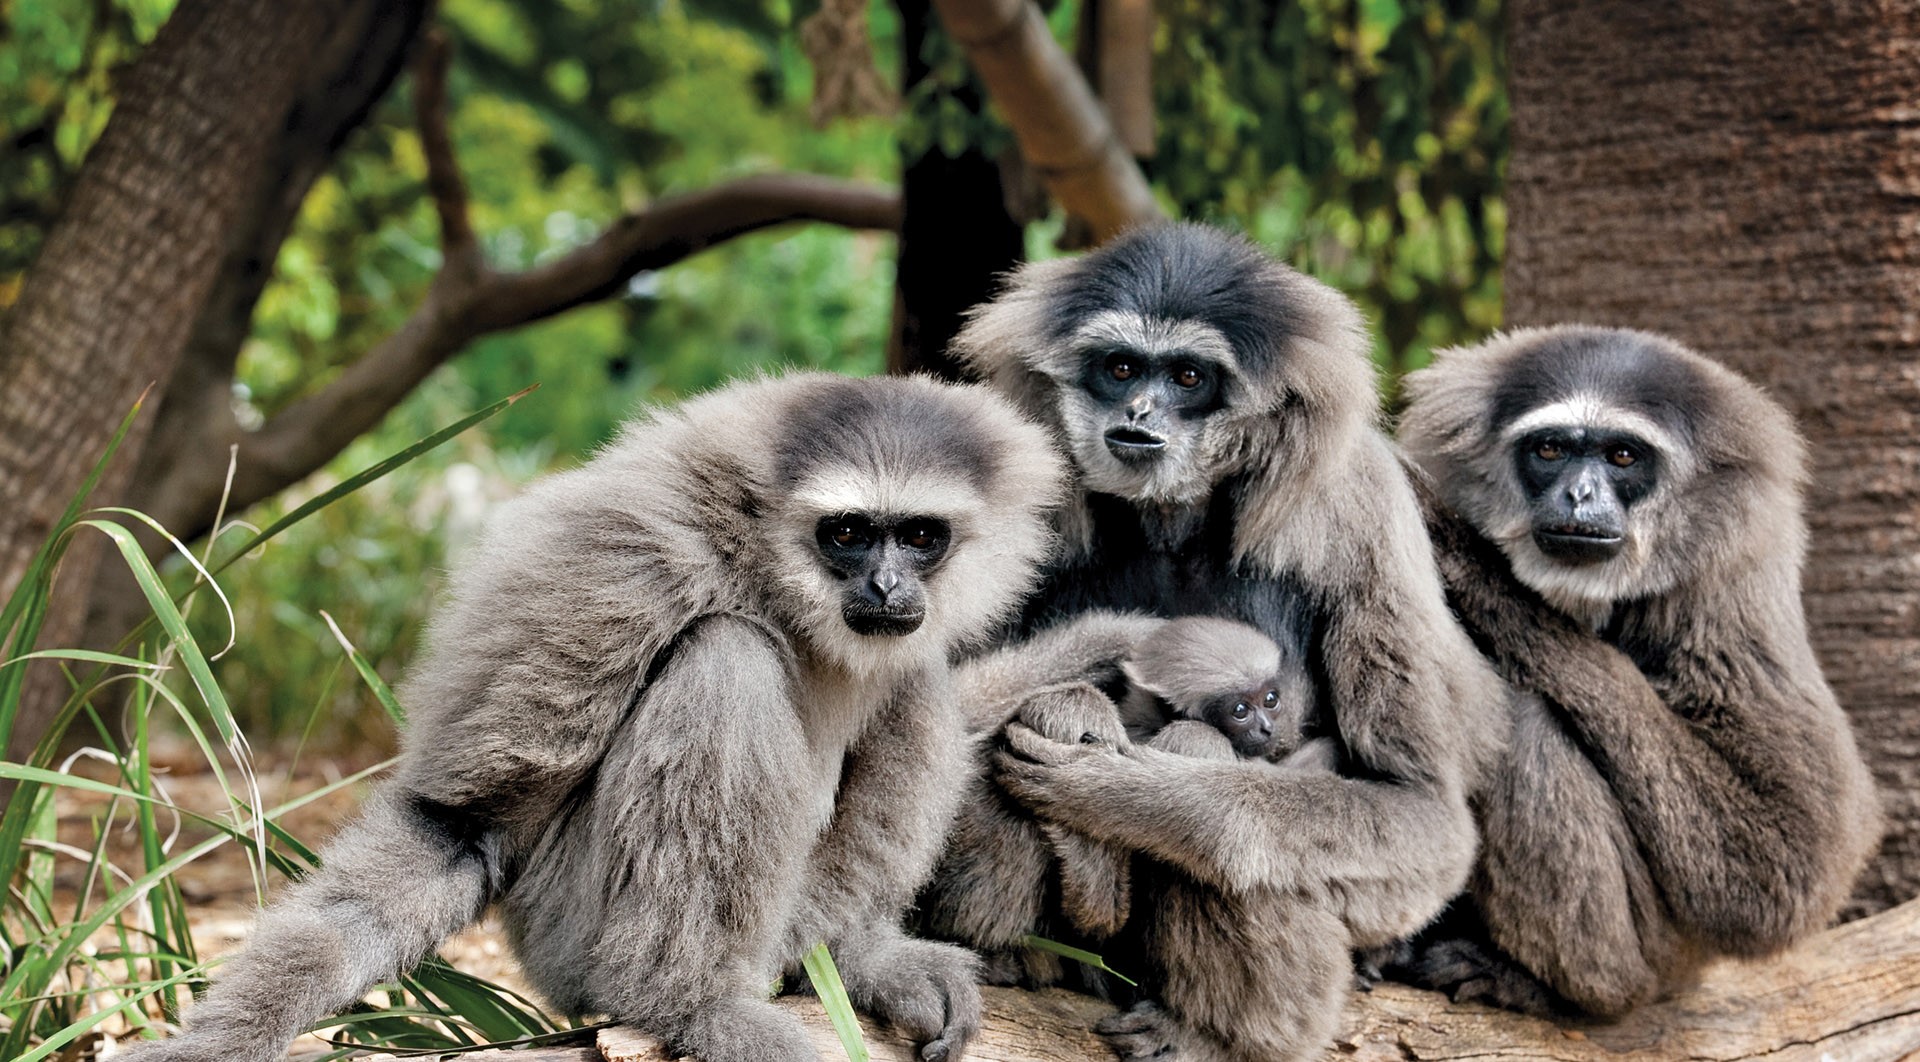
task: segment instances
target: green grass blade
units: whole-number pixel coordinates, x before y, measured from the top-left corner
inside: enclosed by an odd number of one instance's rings
[[[124,908],[144,895],[146,890],[230,840],[230,835],[223,833],[196,844],[137,878],[105,899],[99,908],[86,920],[65,928],[66,934],[44,959],[34,964],[41,972],[29,978],[32,983],[23,987],[10,977],[6,988],[0,988],[0,999],[38,995],[44,992],[55,971],[62,969],[70,955]],[[264,817],[270,821],[387,768],[395,761],[390,759],[324,786],[266,812]]]
[[[354,475],[291,511],[242,543],[236,551],[210,570],[215,576],[238,559],[312,514],[411,461],[471,427],[499,413],[537,389],[535,384],[504,398],[437,431]]]
[[[196,967],[137,991],[114,1006],[102,1010],[64,1028],[33,1049],[18,1056],[15,1062],[39,1062],[52,1056],[71,1042],[105,1021],[132,1008],[136,1008],[147,998],[155,993],[203,975],[201,968]]]
[[[1137,982],[1109,966],[1101,955],[1035,935],[1028,934],[1023,942],[1027,947],[1060,955],[1106,973],[1122,981],[1130,986],[1137,986]]]
[[[80,520],[77,526],[92,528],[106,535],[119,551],[133,574],[145,598],[179,656],[186,671],[222,738],[230,746],[245,745],[224,695],[214,678],[209,663],[187,626],[184,618],[133,533],[121,524],[101,519]]]
[[[118,425],[107,446],[69,502],[68,507],[35,554],[5,606],[0,609],[0,637],[9,647],[8,657],[16,657],[33,648],[45,615],[46,595],[54,564],[66,546],[68,530],[76,521],[138,415],[148,394],[144,390]],[[9,743],[19,703],[19,693],[25,665],[10,662],[0,665],[0,749]]]
[[[827,945],[823,941],[804,957],[803,965],[850,1062],[869,1062],[869,1052],[863,1038],[857,1017]]]
[[[346,652],[351,663],[397,727],[405,728],[405,711],[386,682],[380,677],[370,663],[347,638],[330,614],[323,610],[320,614],[338,642]]]
[[[0,663],[0,667],[7,667],[17,662],[38,659],[78,661],[146,670],[165,670],[165,665],[113,653],[81,649],[52,649],[27,653]]]

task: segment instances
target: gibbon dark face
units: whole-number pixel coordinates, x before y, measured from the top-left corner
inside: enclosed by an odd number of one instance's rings
[[[831,573],[843,583],[842,614],[848,627],[860,635],[901,636],[916,631],[926,617],[926,604],[923,579],[940,565],[951,541],[951,529],[945,521],[932,517],[910,517],[892,522],[853,512],[821,519],[815,532],[821,555]]]
[[[1532,539],[1541,552],[1559,562],[1576,566],[1603,563],[1615,557],[1625,545],[1630,509],[1653,491],[1658,482],[1658,455],[1652,444],[1631,433],[1572,424],[1543,427],[1518,438],[1514,446],[1515,472],[1532,510]]]
[[[1279,687],[1280,683],[1277,678],[1261,687],[1208,702],[1199,717],[1217,729],[1229,739],[1236,753],[1242,757],[1259,758],[1266,755],[1279,735],[1291,736],[1298,728],[1298,720],[1291,705],[1283,705]]]
[[[1218,367],[1186,350],[1150,351],[1126,347],[1097,346],[1085,352],[1082,386],[1097,408],[1103,409],[1102,436],[1107,452],[1125,464],[1142,465],[1158,461],[1167,451],[1170,442],[1184,443],[1198,423],[1221,406],[1222,374]]]

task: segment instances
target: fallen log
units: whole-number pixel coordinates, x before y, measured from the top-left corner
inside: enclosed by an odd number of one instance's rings
[[[1323,1062],[1426,1062],[1497,1059],[1507,1062],[1672,1062],[1678,1060],[1797,1062],[1891,1062],[1920,1059],[1920,900],[1828,931],[1775,959],[1752,963],[1720,963],[1707,972],[1698,988],[1614,1023],[1552,1022],[1469,1004],[1453,1004],[1440,994],[1389,984],[1352,998],[1341,1035],[1329,1046]],[[1033,993],[1004,989],[986,989],[987,1022],[966,1056],[973,1062],[1108,1062],[1113,1056],[1089,1029],[1112,1008],[1094,999],[1058,990]],[[598,1047],[483,1053],[463,1057],[494,1062],[665,1062],[666,1056],[652,1039],[629,1028],[601,1030]],[[803,1020],[824,1060],[840,1059],[844,1054],[816,999],[788,998],[777,1001]],[[910,1044],[863,1020],[873,1062],[918,1062]]]

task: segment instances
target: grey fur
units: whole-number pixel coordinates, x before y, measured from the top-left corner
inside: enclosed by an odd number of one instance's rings
[[[1429,516],[1453,606],[1511,686],[1512,749],[1476,797],[1485,843],[1468,899],[1446,928],[1425,940],[1411,966],[1419,980],[1529,1010],[1569,1005],[1595,1015],[1617,1015],[1685,984],[1708,958],[1771,954],[1831,920],[1878,835],[1876,800],[1851,734],[1809,648],[1801,602],[1803,445],[1786,412],[1748,381],[1665,337],[1626,330],[1567,327],[1513,331],[1474,348],[1446,351],[1406,381],[1410,403],[1400,433],[1411,455],[1432,477],[1442,504]],[[1581,421],[1638,418],[1661,451],[1663,483],[1629,512],[1626,549],[1604,565],[1559,569],[1533,546],[1524,526],[1526,509],[1503,437],[1511,425],[1543,408]]]
[[[1304,740],[1301,730],[1313,708],[1314,689],[1303,662],[1252,625],[1214,617],[1194,616],[1173,620],[1139,644],[1121,667],[1129,683],[1119,711],[1130,735],[1143,740],[1174,720],[1204,721],[1209,703],[1266,686],[1279,691],[1272,737],[1260,755],[1275,761],[1293,754]]]
[[[796,1020],[765,1001],[765,987],[823,939],[831,946],[853,1001],[918,1041],[928,1062],[956,1056],[980,1022],[975,961],[960,948],[904,937],[897,920],[930,867],[964,781],[965,738],[948,679],[948,656],[1006,621],[1051,543],[1046,521],[1063,473],[1044,435],[989,392],[917,379],[859,381],[808,374],[736,384],[643,419],[585,467],[548,478],[502,509],[463,569],[402,694],[413,713],[400,772],[325,852],[326,866],[263,913],[253,941],[189,1015],[186,1035],[139,1051],[139,1060],[274,1060],[301,1026],[347,1006],[371,985],[399,974],[494,902],[532,983],[566,1013],[609,1013],[709,1062],[788,1062],[816,1057]],[[926,576],[927,620],[914,633],[885,639],[855,636],[841,619],[839,592],[814,543],[818,519],[847,512],[934,515],[951,521],[953,542],[941,566]]]
[[[1140,229],[1085,257],[1028,265],[1013,276],[1004,294],[976,312],[954,347],[979,373],[1049,426],[1075,458],[1080,488],[1061,519],[1067,550],[1028,611],[1030,627],[1100,608],[1140,608],[1162,615],[1219,614],[1251,622],[1277,641],[1301,644],[1320,687],[1314,729],[1337,743],[1342,774],[1281,770],[1269,763],[1050,741],[1016,721],[1005,728],[996,782],[1046,824],[1163,861],[1212,896],[1269,896],[1276,909],[1257,920],[1257,982],[1284,997],[1271,1008],[1278,1026],[1257,1044],[1209,1031],[1198,1005],[1160,1039],[1191,1054],[1271,1061],[1309,1056],[1336,1019],[1347,977],[1296,982],[1281,968],[1344,960],[1349,944],[1381,944],[1424,924],[1466,883],[1476,839],[1466,796],[1500,747],[1499,685],[1447,612],[1417,503],[1392,447],[1379,431],[1370,344],[1353,305],[1332,290],[1278,263],[1247,242],[1197,225]],[[1221,405],[1168,442],[1168,460],[1148,466],[1118,462],[1100,448],[1102,412],[1081,387],[1089,356],[1123,331],[1157,348],[1184,343],[1226,370]],[[1099,543],[1137,530],[1141,565]],[[981,888],[977,877],[951,878],[938,871],[934,891]],[[1246,953],[1242,937],[1221,947]]]

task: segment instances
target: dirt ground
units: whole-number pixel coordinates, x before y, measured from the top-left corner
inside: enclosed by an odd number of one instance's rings
[[[193,936],[203,958],[225,954],[244,944],[257,909],[255,885],[245,849],[227,843],[185,867],[176,875],[187,903]],[[308,757],[296,763],[273,757],[258,765],[257,776],[266,806],[272,807],[316,790],[378,761],[374,759]],[[449,940],[440,953],[459,968],[531,996],[508,949],[501,926],[492,917]],[[225,795],[196,747],[155,747],[156,774],[176,804],[206,814],[218,814],[227,807]],[[316,850],[353,814],[371,785],[363,781],[319,799],[280,818],[280,826]],[[64,788],[57,793],[58,841],[86,852],[97,842],[96,821],[107,812],[110,797]],[[137,832],[128,826],[127,808],[120,807],[108,843],[108,858],[136,875],[140,865]],[[87,874],[84,861],[62,856],[56,865],[56,911],[72,911]],[[170,851],[180,852],[213,835],[211,830],[188,819],[182,825]],[[106,764],[80,764],[73,773],[115,782]],[[304,1038],[294,1053],[322,1050],[324,1045],[316,1038]],[[270,876],[269,898],[286,883],[276,873]]]

